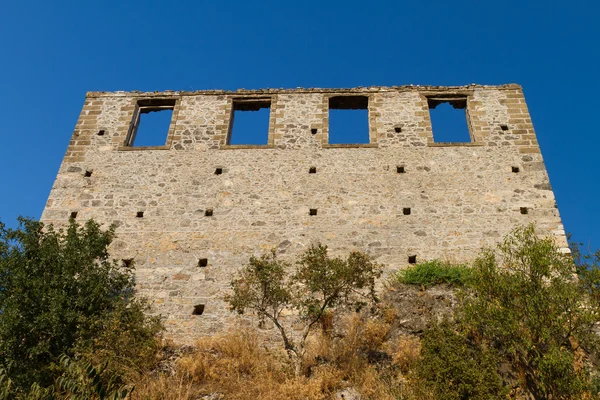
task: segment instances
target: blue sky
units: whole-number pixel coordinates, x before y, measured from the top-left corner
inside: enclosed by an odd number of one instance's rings
[[[39,218],[81,108],[86,91],[231,89],[244,88],[342,87],[415,84],[447,85],[520,83],[523,87],[565,226],[576,240],[600,248],[600,209],[597,199],[600,195],[599,130],[595,120],[600,104],[599,64],[600,4],[596,1],[412,1],[199,1],[144,1],[61,2],[4,0],[0,5],[0,149],[1,184],[0,220],[13,227],[18,214]]]

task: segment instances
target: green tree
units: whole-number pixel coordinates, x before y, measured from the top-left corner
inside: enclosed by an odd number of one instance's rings
[[[0,365],[4,370],[15,391],[28,391],[32,384],[42,387],[50,387],[64,371],[58,358],[64,355],[75,357],[85,353],[91,354],[94,348],[111,349],[112,343],[105,342],[101,345],[94,345],[95,339],[109,334],[103,329],[116,318],[127,328],[135,321],[135,328],[132,343],[141,338],[145,344],[155,343],[155,335],[161,330],[159,321],[143,316],[144,303],[134,297],[134,277],[132,267],[125,267],[115,260],[109,259],[108,247],[114,236],[114,229],[102,230],[98,224],[91,220],[80,226],[72,219],[65,231],[30,219],[19,218],[19,229],[7,229],[0,222]]]
[[[375,280],[381,275],[382,267],[365,254],[353,251],[346,259],[328,257],[327,247],[319,244],[311,246],[299,259],[294,272],[292,265],[277,259],[275,251],[260,257],[252,257],[247,265],[232,282],[233,293],[226,298],[232,310],[241,314],[248,310],[254,311],[261,320],[270,320],[279,330],[286,350],[291,357],[301,360],[305,352],[306,339],[318,323],[323,321],[328,311],[345,308],[358,309],[377,300],[375,293]],[[282,312],[287,309],[295,309],[304,326],[299,337],[294,338],[290,336],[289,329],[281,318]]]
[[[460,338],[462,349],[474,352],[482,359],[484,349],[496,366],[503,365],[503,371],[489,369],[489,362],[470,378],[461,373],[461,358],[449,361],[446,379],[467,380],[474,385],[480,378],[494,382],[498,373],[503,372],[506,384],[511,374],[521,388],[537,399],[581,398],[590,392],[592,366],[590,355],[597,350],[598,338],[592,330],[600,319],[598,303],[598,286],[589,283],[598,274],[590,268],[590,279],[578,279],[572,257],[561,252],[552,238],[536,236],[533,226],[516,228],[495,250],[485,249],[473,265],[474,272],[470,287],[462,293],[461,305],[455,310],[455,329],[446,329],[445,334],[437,329],[425,335],[421,376],[435,387],[437,393],[445,393],[448,398],[475,398],[472,393],[457,397],[450,396],[440,379],[441,370],[427,367],[440,363],[441,352],[431,351],[442,341],[456,342]]]

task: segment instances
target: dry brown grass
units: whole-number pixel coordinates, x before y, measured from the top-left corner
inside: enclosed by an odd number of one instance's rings
[[[296,376],[294,366],[282,350],[264,347],[257,332],[250,330],[233,332],[223,336],[202,339],[198,342],[194,352],[179,359],[173,376],[147,376],[139,379],[131,400],[162,399],[196,399],[208,394],[217,393],[224,399],[241,400],[324,400],[335,399],[335,393],[348,387],[356,390],[366,399],[378,400],[409,399],[419,398],[411,387],[410,372],[418,360],[420,345],[419,340],[408,337],[401,337],[390,340],[390,321],[383,316],[377,318],[355,314],[339,321],[339,327],[335,329],[329,320],[324,329],[311,337],[306,356],[303,361],[300,376]]]

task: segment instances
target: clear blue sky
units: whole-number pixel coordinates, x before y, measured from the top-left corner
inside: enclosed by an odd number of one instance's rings
[[[600,193],[599,130],[600,86],[598,76],[600,60],[600,4],[596,1],[407,1],[170,1],[113,1],[91,2],[5,1],[0,3],[0,162],[3,172],[1,180],[0,219],[12,227],[18,214],[39,218],[74,127],[86,91],[231,89],[244,88],[342,87],[415,84],[447,85],[520,83],[523,87],[564,223],[575,239],[600,248]]]

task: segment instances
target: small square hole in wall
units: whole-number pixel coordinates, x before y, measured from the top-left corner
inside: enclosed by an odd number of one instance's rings
[[[370,143],[369,129],[368,100],[368,96],[335,96],[329,98],[329,144],[366,144]]]
[[[195,305],[192,312],[192,315],[202,315],[204,311],[205,307],[205,305],[203,304],[197,304],[199,305]]]
[[[527,207],[520,207],[520,213],[526,215],[524,214],[528,214],[529,210]]]
[[[205,216],[210,217],[214,216],[213,215],[213,209],[206,209],[205,212]]]
[[[510,129],[509,128],[508,125],[503,125],[505,124],[501,125],[500,126],[500,127],[502,131],[506,131]]]
[[[434,142],[451,143],[472,142],[466,116],[467,98],[463,96],[432,96],[427,99],[430,116],[431,120]]]
[[[512,172],[515,173],[519,173],[520,171],[519,167],[513,166],[512,167]]]
[[[394,130],[396,133],[400,133],[402,132],[402,128],[400,127],[395,127]]]
[[[405,167],[403,166],[397,166],[397,173],[405,173]]]
[[[315,174],[317,171],[316,167],[310,167],[309,169],[309,173],[311,174]]]
[[[76,211],[74,211],[70,213],[70,218],[73,219],[77,218],[78,212]]]
[[[166,146],[167,138],[173,115],[173,111],[176,103],[176,99],[161,99],[155,98],[151,99],[139,100],[137,105],[127,139],[127,145],[136,147],[155,146]]]
[[[318,130],[319,129],[313,128],[311,130],[311,134],[315,135],[316,133],[317,135]]]
[[[99,130],[97,134],[99,136],[104,136],[105,134],[105,130]]]
[[[317,214],[317,209],[310,209],[309,211],[309,215],[312,216],[316,216]]]
[[[408,258],[408,263],[411,264],[416,264],[417,260],[417,256],[415,255],[409,255]]]
[[[208,259],[206,258],[200,258],[198,262],[198,266],[201,267],[207,267],[208,263]]]
[[[403,208],[403,215],[410,215],[411,213],[411,208]]]
[[[136,217],[139,218],[143,218],[144,214],[144,212],[143,211],[139,211],[136,213]]]
[[[223,173],[223,169],[219,167],[220,168],[216,168],[214,173],[216,174],[214,175],[219,175]]]
[[[86,170],[84,174],[84,177],[91,177],[93,172],[94,171],[88,170]]]
[[[231,118],[227,143],[229,145],[268,145],[268,140],[271,100],[270,98],[242,98],[233,100]]]
[[[132,258],[128,258],[130,259],[122,259],[122,263],[123,267],[128,268],[132,266],[133,264],[134,259]]]

